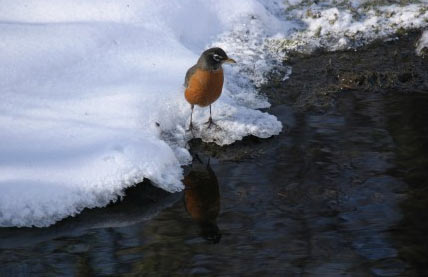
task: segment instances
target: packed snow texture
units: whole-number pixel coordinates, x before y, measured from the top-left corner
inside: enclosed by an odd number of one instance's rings
[[[79,213],[82,209],[103,206],[123,195],[123,189],[147,178],[161,188],[171,192],[182,190],[182,165],[189,163],[191,158],[185,144],[192,136],[186,130],[189,122],[190,108],[183,96],[183,83],[186,70],[195,63],[202,51],[212,46],[221,46],[238,64],[224,66],[226,78],[222,96],[213,106],[213,118],[217,125],[209,130],[203,124],[209,116],[209,109],[196,108],[194,113],[195,137],[224,146],[249,135],[265,138],[280,133],[282,125],[275,117],[256,109],[270,107],[267,99],[256,91],[273,73],[286,80],[292,69],[281,65],[288,50],[305,51],[325,46],[331,50],[349,47],[391,34],[400,28],[419,28],[427,25],[426,1],[401,6],[397,4],[370,6],[368,1],[312,1],[203,0],[123,1],[96,0],[56,1],[51,0],[29,1],[2,0],[0,6],[0,86],[2,90],[0,103],[0,226],[48,226],[65,217]]]

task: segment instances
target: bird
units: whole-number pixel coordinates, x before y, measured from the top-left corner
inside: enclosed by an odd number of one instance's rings
[[[228,57],[224,50],[218,47],[214,47],[204,51],[199,58],[196,64],[189,68],[186,73],[184,85],[185,87],[185,98],[191,106],[191,110],[189,130],[193,130],[192,118],[193,110],[195,105],[202,107],[210,106],[210,113],[209,120],[205,123],[208,124],[208,129],[213,123],[211,112],[211,104],[215,102],[220,96],[223,88],[224,76],[222,66],[225,63],[237,63],[234,59]]]

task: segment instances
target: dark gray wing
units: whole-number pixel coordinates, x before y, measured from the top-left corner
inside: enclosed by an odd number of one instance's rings
[[[197,65],[195,65],[188,69],[188,71],[186,73],[184,85],[187,89],[188,86],[188,83],[191,77],[195,72],[197,68]]]

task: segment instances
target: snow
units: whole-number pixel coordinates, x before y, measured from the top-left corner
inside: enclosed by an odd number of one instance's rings
[[[79,213],[82,209],[103,206],[123,195],[123,189],[147,178],[163,189],[172,192],[182,190],[182,165],[189,163],[191,158],[185,145],[190,135],[185,133],[190,113],[190,107],[183,97],[183,83],[186,70],[195,63],[201,52],[213,43],[216,36],[228,30],[242,18],[251,13],[259,14],[265,24],[277,21],[256,1],[235,1],[232,5],[227,1],[98,1],[2,1],[0,8],[0,31],[2,39],[0,43],[0,86],[2,90],[0,107],[0,226],[48,226],[65,217]],[[253,88],[246,92],[233,82],[238,73],[226,68],[226,83],[223,96],[213,107],[213,118],[221,129],[217,132],[201,127],[194,135],[224,146],[250,134],[262,137],[267,137],[280,133],[282,125],[274,116],[253,109],[268,106],[266,99],[258,96]],[[200,126],[208,118],[208,109],[196,109],[194,117],[196,125]],[[237,102],[234,98],[246,99],[246,105]],[[240,81],[249,89],[248,78]],[[229,87],[242,95],[234,96]]]
[[[287,37],[278,39],[272,42],[272,47],[281,52],[292,52],[296,51],[308,54],[319,48],[329,51],[352,49],[361,46],[377,39],[383,39],[393,35],[399,30],[416,29],[423,28],[428,25],[428,1],[408,1],[414,3],[406,4],[388,4],[388,1],[379,1],[357,0],[350,1],[342,0],[321,0],[316,3],[309,4],[305,1],[289,1],[285,1],[286,17],[293,22],[297,22],[299,26],[294,29]]]
[[[219,127],[208,129],[202,124],[208,119],[209,109],[196,108],[194,113],[195,137],[222,145],[230,144],[249,135],[265,138],[280,133],[282,125],[275,117],[257,109],[271,106],[266,98],[256,90],[266,82],[268,74],[276,74],[285,80],[292,72],[291,67],[283,66],[282,61],[289,51],[309,52],[319,47],[334,50],[357,46],[377,38],[384,38],[400,28],[420,28],[427,25],[426,1],[406,5],[368,6],[368,1],[320,1],[314,5],[307,1],[207,0],[120,1],[96,0],[55,1],[51,0],[29,1],[2,0],[0,6],[0,87],[2,91],[0,100],[0,226],[48,226],[68,216],[76,215],[85,208],[101,207],[123,196],[124,189],[147,178],[164,190],[174,192],[183,190],[181,166],[192,162],[186,144],[192,137],[186,130],[191,109],[183,96],[183,83],[186,70],[195,63],[202,51],[213,46],[222,47],[238,64],[224,66],[226,78],[222,96],[213,106],[213,118]]]
[[[425,30],[422,34],[420,38],[417,43],[416,51],[417,55],[422,56],[426,55],[426,54],[428,51],[428,30]]]

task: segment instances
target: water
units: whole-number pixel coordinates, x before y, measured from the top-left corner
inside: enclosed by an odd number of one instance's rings
[[[193,142],[192,148],[195,155],[194,165],[189,168],[184,192],[170,195],[143,183],[128,191],[128,195],[122,202],[103,209],[95,209],[46,229],[0,229],[0,276],[153,275],[183,274],[220,275],[249,274],[257,276],[288,275],[357,275],[402,276],[426,272],[427,268],[423,261],[427,257],[426,216],[422,211],[428,207],[426,184],[427,145],[428,96],[419,94],[374,95],[362,97],[356,93],[344,94],[339,100],[340,108],[327,114],[297,113],[285,105],[279,105],[272,110],[283,122],[290,125],[289,132],[267,140],[248,138],[243,142],[224,148]]]

